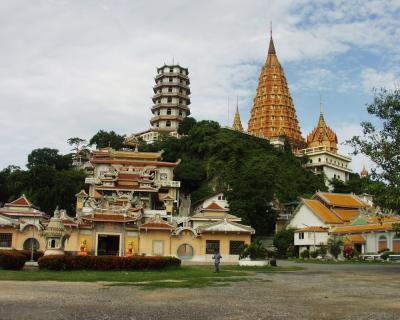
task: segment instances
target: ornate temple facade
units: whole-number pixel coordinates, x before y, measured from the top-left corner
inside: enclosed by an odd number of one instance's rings
[[[70,216],[63,210],[56,210],[53,219],[41,212],[23,196],[0,209],[0,249],[29,249],[33,240],[35,250],[41,250],[48,254],[93,255],[117,255],[121,256],[142,255],[174,256],[193,261],[211,261],[215,250],[219,250],[225,261],[238,261],[241,245],[250,243],[254,229],[241,223],[240,218],[230,214],[228,208],[220,206],[218,200],[203,205],[188,216],[179,213],[179,194],[180,182],[174,180],[174,170],[179,163],[162,161],[162,153],[155,153],[131,151],[116,151],[110,148],[92,151],[88,164],[84,166],[87,173],[88,192],[83,190],[76,195],[76,215]]]
[[[318,122],[316,126],[313,130],[307,137],[307,148],[298,150],[297,155],[300,156],[308,156],[308,162],[305,166],[310,169],[316,174],[324,174],[325,178],[325,182],[329,189],[330,187],[331,189],[330,180],[337,179],[347,182],[349,180],[349,176],[352,171],[349,166],[351,161],[351,158],[347,156],[339,154],[337,145],[338,141],[336,133],[326,124],[322,109],[322,100],[320,103],[320,114]]]
[[[168,134],[177,137],[178,135],[177,131],[180,124],[184,118],[190,115],[190,82],[188,69],[176,64],[171,65],[165,65],[157,69],[157,74],[155,78],[155,85],[153,88],[154,94],[152,98],[153,104],[151,111],[153,115],[150,121],[151,128],[143,132],[135,134],[128,138],[128,141],[137,138],[142,139],[148,143],[151,143],[159,139],[160,134]]]
[[[259,81],[251,112],[251,116],[248,125],[248,133],[263,138],[270,139],[285,135],[289,140],[295,149],[304,148],[305,142],[302,136],[299,124],[297,119],[296,112],[283,69],[279,62],[271,34],[269,45],[267,58],[259,77]]]

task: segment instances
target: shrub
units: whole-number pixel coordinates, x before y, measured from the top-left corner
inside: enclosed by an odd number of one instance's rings
[[[316,259],[319,254],[319,250],[318,249],[310,252],[310,257]]]
[[[114,270],[141,270],[146,269],[157,270],[172,266],[181,266],[181,260],[175,257],[141,256],[124,257],[112,256],[64,256],[50,255],[42,257],[38,261],[39,267],[42,269],[55,270],[97,270],[101,271]]]
[[[293,250],[294,246],[294,229],[284,229],[280,231],[274,236],[274,238],[273,243],[277,250],[278,255],[286,257],[290,251],[291,256],[292,255],[293,255],[291,250]]]
[[[327,247],[324,243],[320,243],[319,245],[319,249],[318,250],[319,254],[323,257],[325,257],[327,253]]]
[[[243,247],[239,255],[239,258],[242,259],[249,257],[252,260],[262,260],[266,259],[267,255],[267,249],[263,247],[262,242],[258,240],[254,241],[250,244],[251,245],[245,244]]]
[[[18,250],[17,252],[22,254],[26,257],[27,261],[31,260],[31,251],[29,250]],[[33,254],[33,260],[36,261],[44,255],[44,252],[42,251],[34,251]]]
[[[0,254],[0,268],[2,268],[10,270],[21,270],[24,266],[26,261],[27,261],[26,257],[22,254],[17,252],[18,251],[1,251]]]
[[[300,256],[302,259],[306,259],[310,257],[310,253],[309,250],[305,249],[307,250],[303,250],[300,254]]]
[[[343,244],[343,240],[340,238],[333,237],[335,238],[331,238],[328,240],[328,244],[329,252],[337,259],[339,255],[341,252],[341,247]]]
[[[343,250],[343,255],[345,258],[345,259],[349,260],[354,258],[355,254],[355,249],[351,246],[345,246]]]

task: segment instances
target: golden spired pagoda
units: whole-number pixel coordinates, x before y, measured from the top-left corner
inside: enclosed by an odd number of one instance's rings
[[[338,141],[336,133],[326,124],[323,114],[322,105],[322,100],[320,103],[320,115],[319,120],[317,126],[313,130],[307,137],[307,148],[324,147],[328,151],[335,153],[337,153],[337,145]]]
[[[244,131],[243,128],[241,121],[238,106],[238,102],[236,106],[236,111],[234,117],[233,125],[232,128],[237,131],[243,132]]]
[[[267,58],[260,75],[256,95],[254,99],[250,119],[248,125],[248,133],[256,136],[271,139],[285,134],[296,150],[302,148],[306,145],[304,139],[301,135],[301,132],[293,102],[284,73],[284,71],[278,60],[275,49],[271,31],[268,53]]]

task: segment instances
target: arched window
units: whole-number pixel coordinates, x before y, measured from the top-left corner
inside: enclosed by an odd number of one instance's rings
[[[56,246],[56,240],[54,239],[52,239],[50,245],[51,248],[55,248]]]
[[[31,250],[32,246],[32,241],[33,243],[33,248],[35,251],[40,249],[40,245],[37,239],[33,238],[29,238],[25,240],[23,244],[23,249],[26,250]]]
[[[192,258],[194,254],[194,250],[192,246],[188,244],[183,244],[179,246],[177,250],[177,254],[180,259],[184,259],[189,260],[187,259],[192,259]]]
[[[171,121],[167,120],[169,121],[166,121],[166,127],[171,127]]]
[[[399,253],[400,251],[400,236],[395,236],[393,239],[393,250],[391,250],[397,253]]]
[[[171,115],[171,108],[168,108],[167,111],[167,115]]]
[[[381,235],[379,238],[378,243],[378,250],[381,251],[382,251],[388,248],[387,244],[387,240],[386,236]]]

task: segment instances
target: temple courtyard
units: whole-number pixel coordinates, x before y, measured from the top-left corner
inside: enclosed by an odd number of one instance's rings
[[[127,282],[122,280],[124,272],[114,273],[104,273],[118,282],[106,281],[95,282],[27,281],[4,280],[7,271],[0,271],[1,282],[0,299],[0,319],[94,319],[98,320],[115,319],[254,319],[400,319],[400,264],[301,264],[290,262],[278,261],[284,268],[276,272],[242,272],[235,266],[222,266],[221,274],[213,274],[211,266],[191,267],[183,267],[184,278],[188,280],[186,289],[178,277],[179,270],[154,272],[147,273],[139,284],[131,279]],[[37,271],[31,271],[28,276],[39,275],[44,279],[50,275]],[[84,273],[80,272],[75,275],[83,280]],[[57,277],[57,271],[49,274]],[[157,285],[150,285],[153,279]]]

